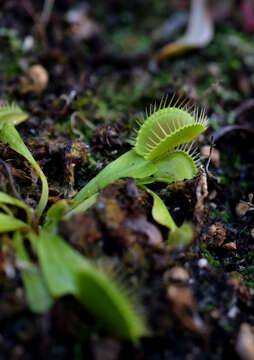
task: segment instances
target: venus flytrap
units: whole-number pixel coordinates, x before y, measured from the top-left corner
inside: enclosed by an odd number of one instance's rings
[[[176,225],[162,199],[146,186],[155,182],[170,183],[192,178],[198,173],[199,161],[198,155],[193,148],[193,144],[185,144],[195,139],[200,133],[206,129],[206,122],[204,112],[198,114],[197,109],[191,112],[187,105],[183,106],[172,105],[166,106],[162,101],[158,109],[154,108],[140,126],[133,149],[124,154],[107,166],[78,193],[70,207],[66,200],[61,200],[50,207],[45,215],[45,220],[35,229],[33,219],[38,224],[48,202],[48,184],[45,176],[21,138],[14,125],[26,119],[27,115],[19,108],[15,106],[11,116],[11,107],[2,109],[2,118],[0,109],[0,140],[7,144],[15,151],[24,157],[36,171],[42,181],[42,192],[35,214],[25,203],[8,195],[0,193],[0,232],[15,231],[14,238],[17,259],[22,263],[21,273],[26,293],[27,300],[31,310],[38,313],[47,311],[55,299],[67,294],[71,294],[84,305],[87,309],[98,321],[102,325],[118,336],[136,341],[141,337],[147,334],[147,328],[126,290],[111,276],[99,269],[90,261],[76,251],[57,234],[57,223],[62,219],[69,218],[76,213],[83,212],[95,203],[100,190],[116,180],[127,177],[135,178],[138,185],[150,194],[153,198],[152,214],[155,220],[169,229],[169,235],[168,242],[171,246],[188,243],[193,237],[192,227],[184,223],[180,228]],[[9,205],[22,209],[26,212],[27,221],[21,221],[13,216]],[[24,239],[29,239],[31,247],[38,259],[37,265],[30,258],[24,244]]]
[[[82,188],[80,192],[74,197],[71,209],[71,213],[88,208],[89,198],[94,197],[97,192],[114,181],[122,178],[129,177],[136,179],[138,185],[142,186],[156,182],[164,182],[168,184],[179,181],[191,179],[197,175],[200,164],[199,154],[194,145],[194,141],[202,132],[206,130],[207,122],[204,109],[200,113],[197,108],[191,109],[189,103],[182,103],[178,105],[179,99],[174,102],[173,98],[167,106],[167,99],[161,101],[159,108],[150,106],[150,114],[146,112],[146,116],[139,125],[136,137],[133,141],[134,145],[133,149],[122,155],[108,165]],[[184,223],[181,228],[177,227],[162,200],[154,193],[146,187],[142,187],[153,196],[154,204],[152,213],[156,221],[166,226],[170,229],[169,242],[172,245],[178,239],[180,243],[185,243],[189,241],[193,238],[193,232],[190,226]]]

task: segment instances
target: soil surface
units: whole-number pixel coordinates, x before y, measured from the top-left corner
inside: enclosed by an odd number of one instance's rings
[[[15,101],[29,113],[29,119],[18,127],[20,134],[47,176],[50,190],[49,205],[62,198],[71,197],[106,165],[131,148],[130,141],[137,118],[148,106],[166,95],[185,96],[200,108],[206,107],[210,127],[198,140],[204,167],[208,164],[209,148],[212,136],[216,146],[212,152],[209,167],[193,180],[169,186],[158,184],[151,186],[163,199],[178,225],[187,220],[194,224],[196,237],[189,247],[171,249],[153,246],[154,237],[158,234],[166,241],[167,229],[157,224],[151,216],[152,199],[131,178],[111,184],[101,192],[95,205],[85,213],[59,224],[58,233],[83,254],[95,260],[100,266],[114,269],[116,281],[123,281],[147,320],[151,335],[134,345],[111,336],[110,332],[100,330],[92,317],[71,296],[58,300],[47,314],[39,316],[31,313],[27,306],[19,271],[16,266],[11,236],[7,234],[0,235],[0,359],[91,359],[100,360],[133,359],[137,360],[200,359],[254,359],[254,208],[251,195],[254,191],[254,129],[253,125],[254,105],[254,42],[249,19],[238,2],[230,1],[223,12],[214,4],[213,19],[215,26],[215,36],[207,46],[156,62],[153,55],[162,46],[178,38],[187,24],[189,1],[154,1],[150,0],[108,1],[55,1],[52,12],[45,12],[45,1],[7,0],[0,4],[0,102]],[[16,192],[31,206],[36,206],[41,189],[38,180],[27,163],[5,145],[0,142],[0,189],[12,195]],[[198,189],[203,189],[208,182],[208,194],[203,200]],[[11,181],[2,164],[7,164],[11,172]],[[124,273],[124,280],[118,279],[120,273]]]

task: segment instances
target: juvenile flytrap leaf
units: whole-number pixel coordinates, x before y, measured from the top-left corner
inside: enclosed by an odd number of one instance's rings
[[[37,216],[40,217],[47,204],[48,198],[48,185],[47,180],[44,174],[39,166],[26,146],[23,141],[15,127],[12,123],[5,122],[0,130],[0,140],[5,143],[7,143],[11,148],[11,149],[15,151],[21,155],[29,162],[36,172],[40,178],[42,185],[42,190],[40,200],[38,205],[36,209]]]
[[[140,156],[133,150],[131,150],[121,156],[108,165],[96,176],[84,186],[78,194],[74,197],[73,207],[75,207],[80,203],[86,199],[93,195],[106,186],[115,181],[121,178],[128,177],[132,177],[136,179],[143,178],[152,175],[157,169],[156,165]]]
[[[104,272],[100,270],[87,259],[82,256],[63,240],[61,237],[42,231],[37,238],[38,246],[38,256],[44,279],[51,294],[55,297],[71,294],[75,296],[97,320],[99,324],[103,326],[119,337],[127,338],[135,341],[146,334],[147,330],[135,307],[129,299],[124,290],[119,286]]]
[[[21,235],[19,233],[15,233],[14,238],[15,247],[16,251],[16,260],[23,264],[23,269],[21,269],[21,275],[25,290],[26,297],[28,305],[31,311],[37,313],[44,313],[49,310],[49,309],[53,303],[53,299],[48,290],[43,279],[40,269],[34,265],[26,251]]]
[[[28,206],[23,202],[18,199],[11,196],[7,194],[0,191],[0,204],[5,204],[15,206],[22,209],[26,212],[27,218],[27,223],[30,224],[31,224],[32,218],[30,210]]]
[[[12,216],[6,214],[0,213],[0,234],[3,233],[18,230],[24,229],[28,228],[28,225],[22,221]]]
[[[14,104],[5,104],[0,106],[0,130],[1,128],[5,122],[9,122],[13,124],[13,125],[17,125],[22,122],[26,120],[28,118],[28,114],[23,111],[19,106],[13,103]]]
[[[192,228],[189,224],[185,223],[179,228],[175,223],[162,199],[155,193],[148,188],[144,187],[144,188],[153,198],[152,215],[155,221],[162,225],[167,227],[170,231],[167,243],[171,248],[188,245],[194,238],[194,234]]]
[[[160,224],[167,227],[170,231],[174,232],[175,231],[177,227],[166,206],[160,197],[155,193],[146,187],[143,188],[153,197],[152,217],[153,215],[154,220]]]

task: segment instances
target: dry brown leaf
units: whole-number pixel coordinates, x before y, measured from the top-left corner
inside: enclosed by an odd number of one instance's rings
[[[215,223],[209,226],[207,234],[207,238],[206,241],[209,246],[220,247],[222,246],[226,238],[226,230],[223,225],[222,223],[218,222]]]
[[[214,30],[213,21],[210,10],[208,4],[208,0],[192,0],[188,26],[185,35],[184,35],[173,43],[170,43],[161,48],[158,53],[155,54],[155,60],[159,61],[165,58],[170,58],[178,55],[195,48],[202,48],[209,44],[212,39],[214,35]]]

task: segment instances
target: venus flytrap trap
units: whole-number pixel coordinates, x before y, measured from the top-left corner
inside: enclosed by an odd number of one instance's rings
[[[82,211],[88,208],[89,204],[89,199],[94,198],[99,191],[106,186],[115,181],[122,178],[129,177],[136,179],[137,183],[153,197],[154,203],[152,213],[154,220],[170,229],[168,243],[172,245],[177,243],[177,238],[179,244],[189,242],[193,237],[193,233],[192,229],[188,224],[184,223],[181,227],[177,227],[162,200],[154,192],[143,186],[156,182],[164,182],[168,184],[193,178],[197,175],[200,164],[199,154],[194,144],[195,139],[206,130],[207,122],[205,110],[200,111],[196,108],[193,109],[188,102],[184,101],[179,104],[180,99],[174,100],[174,96],[167,106],[167,98],[161,101],[159,108],[150,106],[150,110],[139,124],[136,137],[132,141],[134,145],[133,149],[122,155],[108,165],[96,176],[88,182],[74,198],[71,208],[71,213]]]
[[[19,106],[13,103],[11,104],[4,104],[0,106],[0,129],[5,122],[14,123],[12,124],[17,125],[20,123],[24,121],[28,118],[28,114],[23,111]]]

